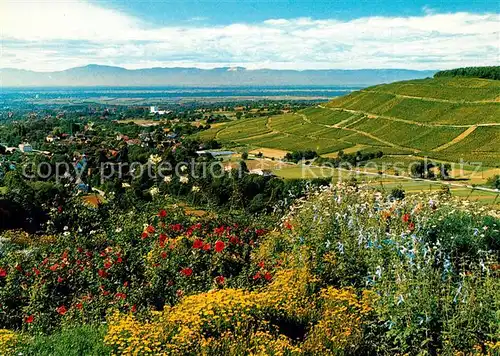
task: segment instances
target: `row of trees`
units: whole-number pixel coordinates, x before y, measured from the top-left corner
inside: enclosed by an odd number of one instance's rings
[[[500,80],[500,66],[487,66],[483,67],[467,67],[448,70],[440,71],[433,76],[437,78],[442,77],[468,77],[489,79]]]

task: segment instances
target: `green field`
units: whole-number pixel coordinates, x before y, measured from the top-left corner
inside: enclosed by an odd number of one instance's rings
[[[426,181],[411,180],[402,178],[395,178],[380,176],[358,174],[354,172],[323,167],[292,166],[272,170],[274,174],[285,179],[301,179],[324,178],[331,177],[334,182],[344,181],[348,181],[354,177],[359,182],[365,182],[384,191],[389,192],[395,188],[403,188],[407,194],[412,194],[424,191],[439,191],[443,189],[444,183],[436,182],[431,183]],[[450,191],[453,196],[462,197],[472,201],[476,201],[481,204],[494,205],[496,206],[500,204],[500,193],[496,193],[463,187],[450,186]]]

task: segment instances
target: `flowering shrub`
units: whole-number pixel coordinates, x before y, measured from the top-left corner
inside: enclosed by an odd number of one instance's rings
[[[107,332],[104,342],[117,354],[210,354],[321,355],[326,354],[497,355],[500,347],[500,299],[499,214],[440,193],[408,195],[399,200],[364,186],[339,185],[309,193],[308,197],[298,200],[276,226],[268,231],[256,227],[251,223],[213,217],[192,218],[174,209],[162,210],[147,218],[145,225],[138,225],[134,216],[119,216],[115,228],[80,234],[70,228],[51,243],[16,245],[4,240],[0,264],[0,323],[9,327],[35,331],[60,325],[100,322],[107,316]]]
[[[323,284],[338,286],[354,286],[358,291],[367,288],[379,296],[373,307],[379,321],[369,326],[366,335],[371,334],[368,347],[379,352],[397,352],[415,354],[470,352],[478,344],[484,352],[489,344],[498,342],[500,336],[498,306],[500,302],[499,255],[498,249],[500,221],[495,213],[485,208],[441,194],[419,194],[409,196],[402,200],[393,200],[388,196],[363,187],[339,185],[298,201],[284,221],[281,238],[261,245],[274,250],[294,265],[307,265]]]
[[[249,286],[256,283],[251,277],[256,266],[250,267],[250,251],[256,246],[264,230],[212,218],[195,222],[178,210],[160,211],[149,219],[149,224],[142,226],[133,221],[133,216],[122,218],[118,228],[105,231],[90,231],[88,235],[69,229],[52,242],[28,247],[12,244],[3,256],[0,255],[0,325],[12,328],[23,328],[27,330],[41,330],[73,322],[85,323],[101,321],[109,308],[135,312],[152,308],[161,309],[167,304],[174,304],[182,295],[208,290],[214,286],[221,287],[228,285]]]
[[[311,353],[321,354],[328,350],[342,349],[355,344],[362,337],[362,317],[373,311],[370,304],[369,292],[364,293],[362,298],[358,298],[352,289],[339,290],[331,288],[315,292],[312,285],[315,281],[306,270],[279,270],[271,284],[257,291],[249,291],[238,289],[213,290],[207,293],[193,295],[185,298],[177,305],[167,308],[161,313],[155,313],[151,321],[142,322],[130,314],[113,314],[108,321],[110,326],[105,342],[114,347],[115,354],[134,354],[140,352],[155,354],[192,354],[231,354],[236,355],[252,352],[256,354],[296,354]],[[304,333],[296,336],[297,327],[302,328]],[[314,307],[318,302],[320,306],[319,311]],[[315,326],[307,333],[311,323]],[[284,323],[295,320],[296,324]]]
[[[11,331],[3,329],[0,329],[0,354],[3,355],[9,355],[14,354],[18,340],[18,335],[15,333]]]

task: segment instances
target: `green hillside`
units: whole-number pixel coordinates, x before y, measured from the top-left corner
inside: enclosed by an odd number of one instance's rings
[[[407,81],[370,87],[333,100],[325,104],[303,110],[297,113],[264,118],[238,120],[203,132],[202,137],[216,139],[222,142],[231,142],[257,148],[270,148],[288,151],[307,149],[315,150],[320,154],[333,154],[340,150],[380,150],[388,154],[412,154],[450,161],[481,162],[486,166],[497,167],[500,161],[500,81],[474,78],[439,78]]]

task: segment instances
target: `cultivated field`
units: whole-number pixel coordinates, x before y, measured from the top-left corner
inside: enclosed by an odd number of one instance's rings
[[[335,157],[339,151],[350,152],[370,150],[380,150],[386,155],[413,155],[424,156],[449,162],[462,162],[472,164],[479,162],[488,167],[500,167],[500,82],[492,80],[468,78],[439,78],[408,81],[375,86],[337,98],[328,103],[306,109],[294,114],[286,114],[267,118],[247,119],[231,122],[203,132],[200,137],[208,139],[214,138],[222,142],[231,142],[246,146],[250,149],[275,149],[285,151],[312,150],[329,157]]]

